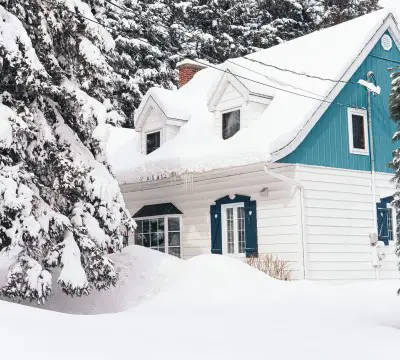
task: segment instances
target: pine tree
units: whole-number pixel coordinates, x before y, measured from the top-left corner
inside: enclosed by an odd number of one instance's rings
[[[398,142],[400,139],[400,72],[395,72],[392,76],[392,86],[389,99],[389,109],[390,115],[392,120],[396,122],[397,126],[397,130],[393,137],[393,141]],[[400,148],[397,148],[393,153],[393,158],[391,166],[395,172],[394,181],[395,186],[396,184],[396,191],[394,197],[394,204],[396,209],[400,209]],[[396,252],[399,257],[400,255],[400,233],[397,232],[398,235],[396,243],[397,245]],[[397,219],[399,219],[399,211],[398,213]],[[399,223],[396,225],[399,226]]]
[[[2,75],[0,82],[1,121],[12,128],[12,136],[3,141],[0,162],[0,246],[14,255],[14,259],[2,294],[8,298],[46,301],[52,290],[52,268],[60,266],[61,272],[57,282],[65,293],[78,296],[88,294],[92,288],[100,290],[116,284],[118,275],[107,255],[108,250],[121,250],[125,228],[132,229],[133,224],[125,207],[118,185],[112,177],[106,164],[101,138],[95,138],[100,129],[123,122],[124,115],[112,100],[117,82],[108,58],[113,56],[114,40],[103,28],[82,18],[91,15],[89,6],[82,4],[81,9],[71,9],[59,3],[52,5],[39,1],[15,1],[7,1],[7,10],[0,5],[0,28],[7,36],[4,42],[0,37],[0,54],[2,61]],[[14,36],[14,43],[9,40]]]

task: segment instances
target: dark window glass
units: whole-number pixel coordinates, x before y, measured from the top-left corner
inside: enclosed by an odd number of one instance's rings
[[[229,138],[236,134],[240,129],[240,110],[237,110],[232,112],[226,113],[223,114],[222,123],[222,136],[224,140]]]
[[[360,149],[364,150],[366,149],[365,136],[364,121],[364,117],[360,115],[357,115],[353,114],[352,117],[353,142],[353,144],[354,149]]]
[[[146,150],[146,154],[150,154],[151,153],[160,147],[160,132],[155,132],[146,135],[146,144],[147,148]]]

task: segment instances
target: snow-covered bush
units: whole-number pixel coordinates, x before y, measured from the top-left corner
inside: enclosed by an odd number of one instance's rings
[[[289,263],[272,254],[261,254],[257,257],[252,257],[246,258],[245,262],[249,265],[263,272],[271,277],[281,280],[287,281],[292,279],[292,271],[290,270]]]

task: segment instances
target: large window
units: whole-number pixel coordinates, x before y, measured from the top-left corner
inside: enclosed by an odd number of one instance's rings
[[[160,147],[160,141],[161,137],[160,135],[160,131],[156,131],[158,132],[154,132],[146,134],[146,154],[150,154],[151,153]]]
[[[243,203],[237,203],[235,204],[224,205],[221,207],[222,215],[222,241],[223,253],[228,254],[236,254],[236,255],[245,253],[245,246],[246,242],[245,237],[245,211]]]
[[[143,246],[179,257],[181,256],[181,243],[180,216],[162,216],[158,217],[153,217],[149,218],[135,219],[138,228],[135,231],[135,244]]]
[[[235,111],[224,113],[222,116],[222,137],[224,140],[228,139],[237,133],[240,129],[240,110],[235,110]]]
[[[349,108],[348,111],[348,121],[349,143],[349,149],[351,154],[365,155],[369,155],[368,133],[367,118],[367,113],[365,110]]]

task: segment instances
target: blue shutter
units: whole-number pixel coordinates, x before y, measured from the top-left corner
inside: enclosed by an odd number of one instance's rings
[[[246,241],[246,257],[258,256],[258,250],[257,227],[257,218],[256,201],[248,201],[245,205],[245,219]]]
[[[219,206],[213,205],[211,206],[210,207],[210,213],[211,235],[211,252],[214,254],[222,254],[222,242],[221,219],[221,207]]]
[[[378,235],[378,239],[384,242],[386,244],[384,245],[389,245],[389,235],[388,222],[389,210],[387,209],[378,208],[378,205],[377,207],[377,215]]]

